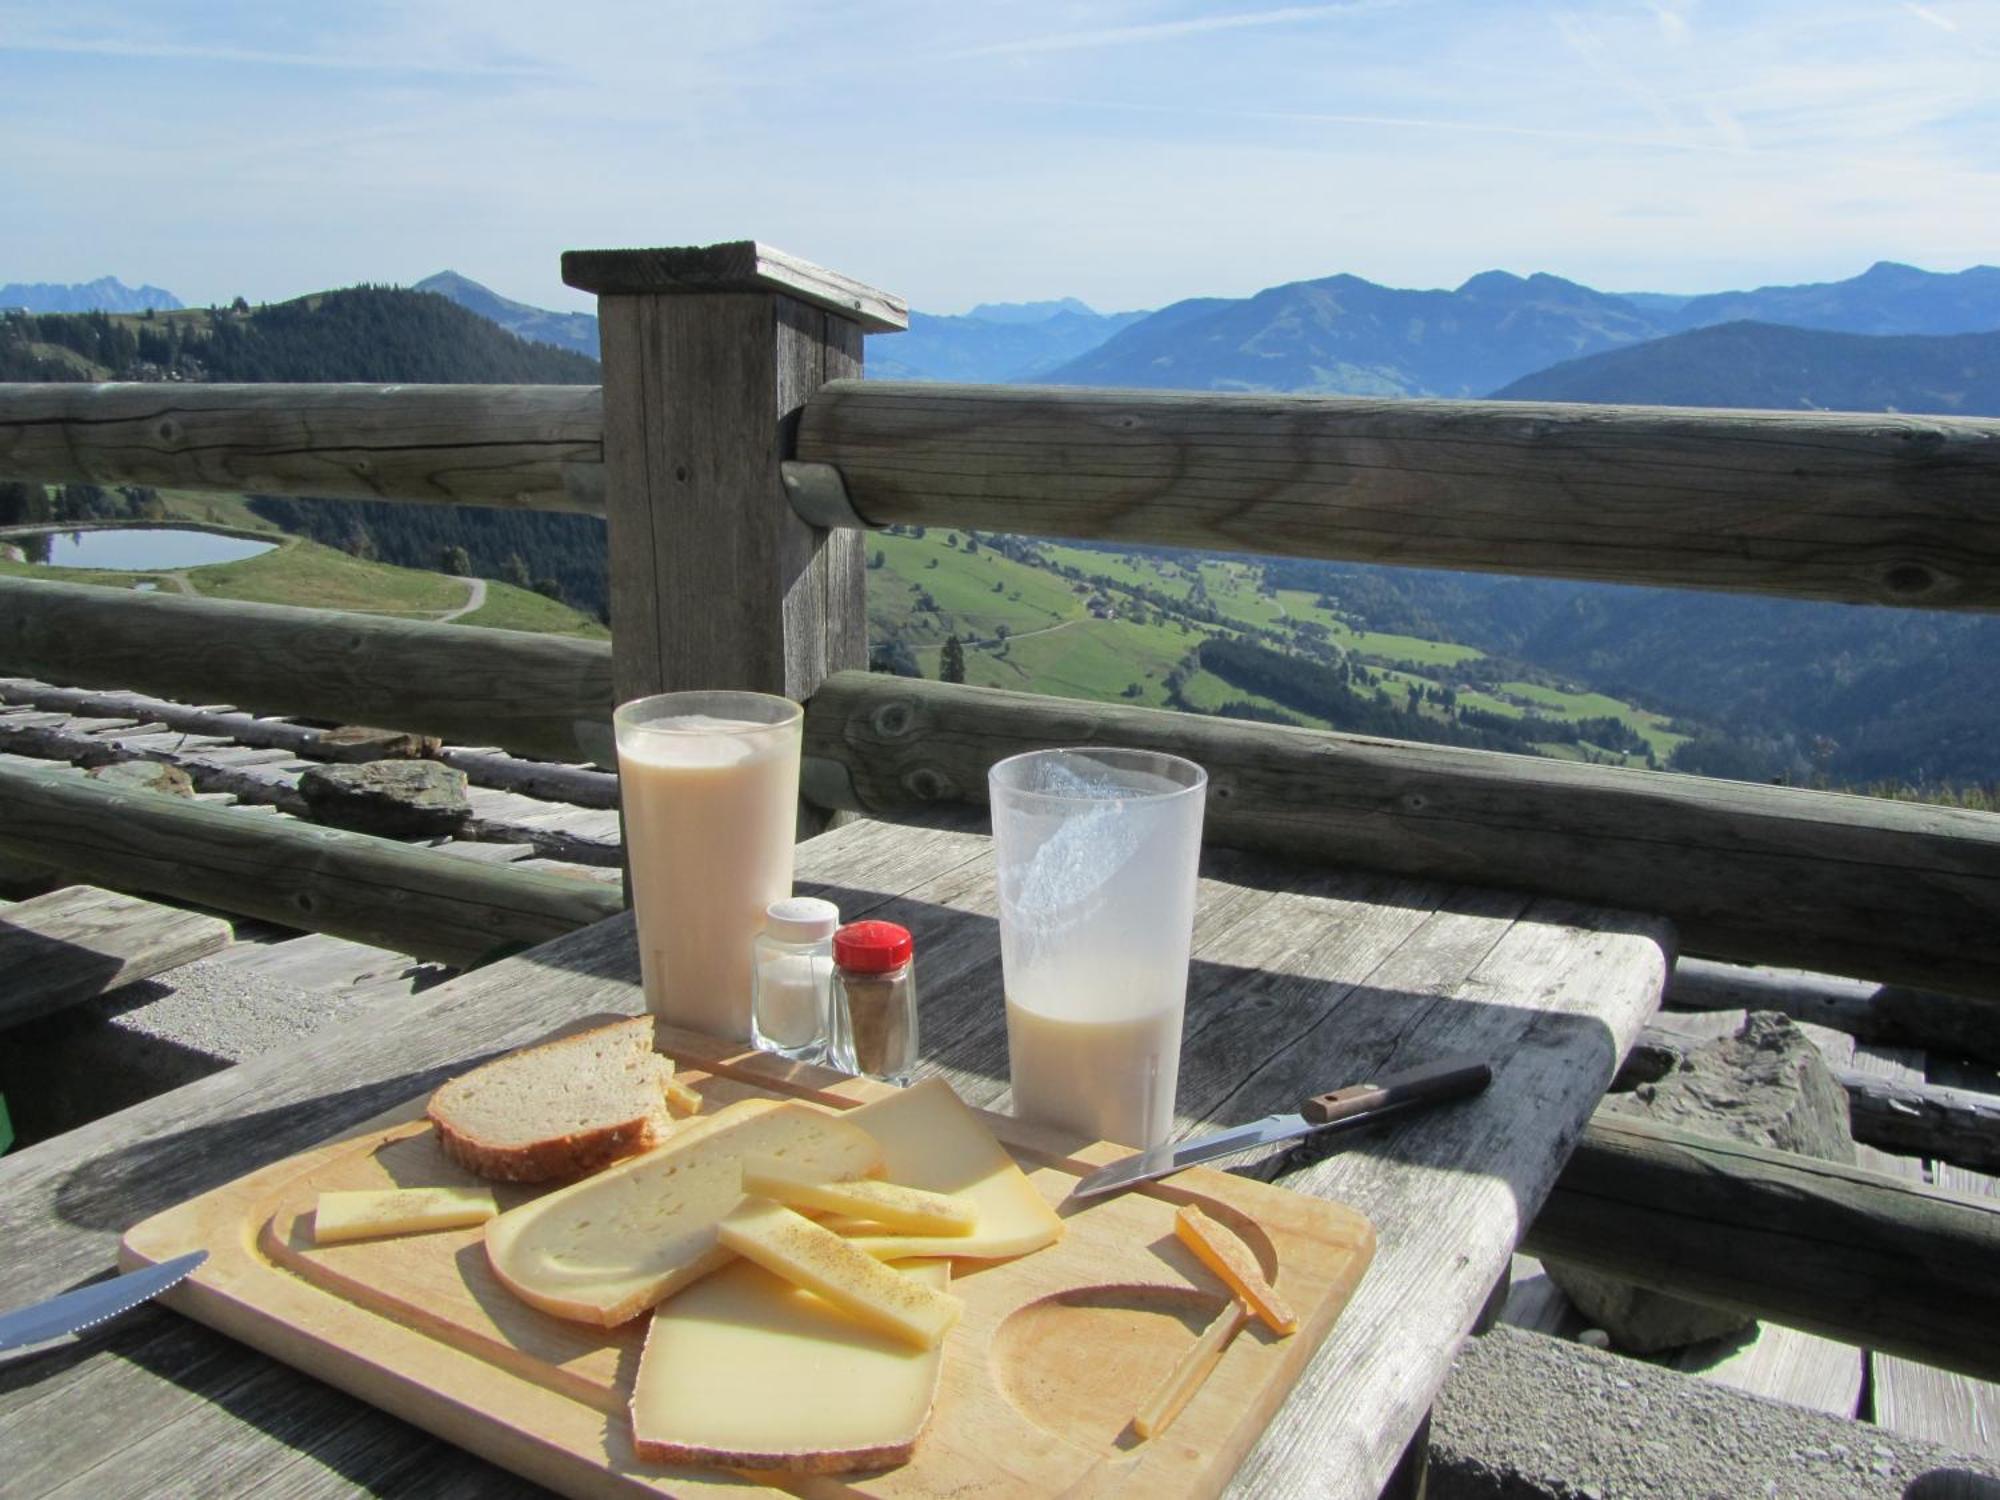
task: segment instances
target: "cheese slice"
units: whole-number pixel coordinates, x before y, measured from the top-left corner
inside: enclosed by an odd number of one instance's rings
[[[817,1296],[792,1286],[755,1264],[740,1260],[680,1293],[655,1311],[640,1361],[630,1404],[634,1447],[642,1460],[826,1473],[892,1466],[908,1461],[932,1409],[942,1362],[942,1346],[922,1350],[859,1323]],[[949,1282],[948,1262],[928,1261],[897,1268],[896,1273],[942,1294]]]
[[[717,1241],[718,1223],[742,1204],[741,1167],[747,1157],[773,1157],[805,1166],[831,1180],[879,1172],[882,1150],[871,1136],[834,1113],[803,1102],[749,1099],[685,1122],[659,1147],[500,1215],[488,1224],[485,1239],[490,1264],[501,1282],[530,1305],[558,1316],[608,1327],[627,1320],[733,1258]]]
[[[313,1228],[314,1243],[322,1245],[359,1239],[467,1227],[487,1222],[499,1212],[491,1189],[432,1187],[426,1188],[321,1192],[317,1198]]]
[[[717,1231],[720,1244],[780,1277],[823,1298],[858,1321],[921,1349],[938,1346],[964,1310],[960,1300],[906,1277],[858,1251],[839,1236],[784,1205],[753,1198],[723,1220]]]
[[[850,1242],[878,1259],[943,1256],[973,1259],[1001,1259],[1028,1253],[1060,1240],[1065,1225],[989,1130],[942,1079],[933,1078],[847,1112],[843,1118],[869,1132],[881,1145],[885,1162],[882,1176],[892,1182],[970,1201],[975,1211],[978,1226],[966,1237],[863,1236]]]
[[[842,1222],[859,1221],[874,1226],[868,1232],[879,1233],[884,1229],[919,1235],[960,1236],[972,1233],[977,1223],[976,1209],[969,1201],[889,1182],[873,1181],[824,1182],[797,1167],[779,1161],[761,1160],[746,1163],[743,1175],[744,1192],[793,1207],[844,1216]]]
[[[1264,1276],[1261,1268],[1250,1249],[1234,1234],[1193,1203],[1183,1203],[1176,1212],[1175,1235],[1275,1333],[1284,1336],[1296,1332],[1300,1320]]]

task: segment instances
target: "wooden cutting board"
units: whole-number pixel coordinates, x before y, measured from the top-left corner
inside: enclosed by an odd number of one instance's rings
[[[320,1190],[477,1183],[437,1150],[420,1098],[322,1146],[267,1167],[141,1223],[125,1235],[120,1259],[128,1270],[206,1247],[209,1261],[160,1301],[522,1475],[569,1495],[892,1497],[1213,1496],[1223,1488],[1349,1300],[1374,1251],[1373,1227],[1354,1209],[1199,1167],[1131,1192],[1061,1207],[1078,1176],[1126,1152],[1101,1142],[1086,1146],[991,1113],[983,1117],[1068,1224],[1059,1244],[1007,1263],[959,1263],[951,1288],[966,1308],[947,1345],[937,1405],[914,1459],[895,1469],[834,1478],[667,1468],[634,1457],[625,1410],[648,1318],[606,1331],[554,1318],[520,1304],[490,1274],[480,1228],[313,1247],[310,1215]],[[1174,1206],[1192,1200],[1240,1234],[1302,1318],[1298,1334],[1279,1340],[1254,1322],[1242,1332],[1171,1428],[1148,1442],[1131,1431],[1131,1415],[1226,1302],[1222,1287],[1173,1237]],[[889,1089],[662,1027],[661,1046],[711,1110],[741,1098],[771,1094],[849,1108]],[[500,1187],[503,1210],[547,1189]]]

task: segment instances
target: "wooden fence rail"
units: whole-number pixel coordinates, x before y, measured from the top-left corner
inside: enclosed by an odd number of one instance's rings
[[[618,888],[461,859],[389,840],[270,816],[257,817],[148,792],[123,792],[72,774],[0,768],[0,852],[48,861],[94,883],[161,895],[464,967],[618,914],[623,905]]]
[[[1335,398],[837,381],[816,392],[803,412],[796,457],[838,467],[855,509],[872,524],[916,523],[1133,543],[1969,610],[2000,609],[2000,421],[1933,417]]]
[[[376,616],[125,591],[0,577],[0,671],[72,686],[135,689],[196,703],[227,701],[252,710],[425,732],[464,744],[493,745],[557,760],[610,759],[607,724],[611,700],[611,650],[607,644],[542,634],[389,619]]]
[[[1952,991],[1991,992],[2000,954],[2000,817],[1956,809],[1345,735],[858,673],[831,676],[807,706],[805,789],[828,807],[895,816],[938,803],[985,801],[987,769],[1000,757],[1035,748],[1113,743],[1188,755],[1211,773],[1206,837],[1217,843],[1440,880],[1528,890],[1672,917],[1687,949],[1715,957],[1823,968]]]
[[[0,479],[145,485],[205,491],[464,504],[603,513],[602,394],[595,386],[491,386],[318,384],[49,384],[0,384]]]

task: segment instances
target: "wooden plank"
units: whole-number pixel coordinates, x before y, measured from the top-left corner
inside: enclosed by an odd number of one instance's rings
[[[169,1304],[572,1495],[742,1493],[737,1477],[660,1474],[633,1460],[624,1423],[604,1421],[621,1403],[644,1327],[583,1331],[534,1314],[511,1300],[476,1252],[477,1230],[338,1248],[313,1246],[308,1215],[319,1191],[477,1181],[438,1154],[419,1097],[358,1137],[308,1151],[147,1221],[126,1234],[126,1261],[163,1259],[174,1242],[214,1244],[212,1257]],[[1127,1467],[1120,1437],[1142,1392],[1225,1299],[1206,1270],[1170,1246],[1176,1205],[1191,1197],[1234,1224],[1255,1223],[1302,1322],[1296,1340],[1245,1339],[1233,1348],[1174,1425],[1179,1438],[1144,1455],[1149,1494],[1214,1495],[1353,1292],[1372,1250],[1373,1230],[1351,1208],[1202,1169],[1176,1181],[1071,1207],[1060,1243],[958,1281],[964,1313],[947,1346],[938,1411],[911,1461],[871,1486],[886,1496],[930,1497],[978,1475],[991,1496],[1038,1497],[1066,1491],[1104,1464]],[[661,1044],[713,1107],[739,1097],[817,1095],[810,1080],[737,1075],[728,1043],[688,1049],[669,1031]],[[1050,1157],[1003,1116],[988,1122],[1017,1151],[1044,1197],[1058,1204],[1101,1148]],[[847,1105],[888,1094],[890,1086],[849,1080],[840,1097]],[[1117,1328],[1121,1353],[1108,1358],[1091,1333]]]
[[[1949,417],[1009,387],[849,380],[817,393],[801,420],[798,457],[839,467],[855,508],[870,522],[975,527],[1053,536],[1974,611],[2000,608],[2000,514],[1987,501],[2000,474],[2000,421]]]
[[[1833,1076],[1847,1095],[1851,1133],[1857,1142],[1905,1155],[1938,1158],[1972,1170],[2000,1169],[2000,1099],[1978,1091],[1925,1083],[1923,1071],[1906,1065],[1887,1071],[1878,1067],[1854,1066],[1857,1045],[1848,1035],[1802,1022],[1796,1024],[1811,1034]],[[1661,1013],[1643,1033],[1621,1069],[1621,1078],[1640,1084],[1666,1075],[1690,1047],[1713,1037],[1733,1035],[1742,1022],[1744,1012]],[[1863,1057],[1891,1055],[1890,1049],[1863,1048]]]
[[[1668,989],[1669,1005],[1704,1010],[1759,1009],[1781,1011],[1797,1019],[1839,1029],[1865,1042],[1910,1047],[2000,1063],[2000,1010],[1980,1001],[1804,970],[1744,966],[1682,955]],[[1994,996],[1996,987],[1990,974],[1967,990],[1970,995]]]
[[[1875,1422],[1896,1431],[1944,1443],[1953,1448],[2000,1458],[2000,1384],[1956,1374],[1924,1362],[1877,1351],[1870,1354]],[[1858,1153],[1864,1165],[1974,1200],[2000,1199],[2000,1179],[1944,1164],[1928,1164],[1915,1155],[1886,1153],[1863,1146]],[[1854,1066],[1893,1084],[1911,1088],[1923,1082],[1930,1070],[1924,1055],[1911,1049],[1858,1047]]]
[[[613,622],[619,639],[614,672],[618,702],[664,691],[732,687],[805,699],[828,672],[865,664],[860,617],[864,563],[857,538],[830,544],[827,533],[802,521],[786,499],[780,476],[784,424],[825,377],[859,368],[858,336],[840,327],[845,320],[788,297],[737,292],[606,297],[600,308],[606,376],[606,465]]]
[[[82,687],[125,688],[192,699],[223,692],[262,711],[412,730],[454,740],[504,744],[513,750],[565,760],[593,759],[590,734],[608,718],[612,678],[610,645],[541,634],[387,619],[383,617],[0,577],[0,670]]]
[[[0,913],[0,1028],[48,1014],[228,948],[231,941],[231,926],[221,919],[86,886],[74,886],[17,903]]]
[[[1986,1379],[2000,1373],[2000,1350],[1988,1333],[2000,1318],[2000,1212],[1929,1192],[1921,1183],[1630,1119],[1600,1115],[1593,1120],[1525,1241],[1530,1254],[1570,1260],[1660,1291],[1735,1309],[1829,1338],[1924,1359]]]
[[[1166,750],[1201,762],[1211,775],[1205,835],[1210,842],[1367,866],[1413,877],[1521,889],[1672,917],[1686,947],[1763,962],[1810,962],[1948,988],[1990,989],[2000,953],[2000,817],[1965,810],[1343,735],[859,673],[830,677],[807,706],[807,782],[839,807],[890,816],[942,804],[984,802],[988,767],[1007,755],[1041,747],[1107,744]],[[2000,1005],[1969,1000],[1997,1019]]]
[[[147,891],[459,965],[483,962],[502,950],[535,943],[615,914],[623,905],[615,891],[539,874],[457,860],[404,844],[285,819],[260,820],[158,794],[119,792],[79,776],[0,769],[0,851],[56,863],[75,875],[130,890]]]
[[[597,387],[320,384],[0,384],[0,478],[58,483],[133,484],[234,494],[250,492],[602,513],[602,407]]]
[[[602,296],[779,292],[808,305],[840,316],[867,333],[897,332],[908,328],[908,310],[903,299],[755,241],[736,241],[696,247],[566,251],[561,260],[564,283]]]
[[[1844,1418],[1858,1415],[1865,1382],[1866,1354],[1854,1345],[1813,1335],[1775,1323],[1760,1321],[1749,1333],[1738,1339],[1718,1341],[1683,1350],[1663,1362],[1669,1367],[1767,1399],[1782,1401]]]

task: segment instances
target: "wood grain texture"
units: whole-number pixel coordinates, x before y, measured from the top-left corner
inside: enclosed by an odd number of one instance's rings
[[[0,909],[0,1028],[48,1014],[225,949],[233,939],[229,924],[221,919],[91,887],[74,885]]]
[[[1571,1260],[1656,1290],[1736,1309],[1826,1337],[1924,1360],[1987,1379],[2000,1372],[2000,1352],[1989,1332],[2000,1323],[2000,1209],[1974,1205],[1874,1172],[1698,1135],[1650,1122],[1600,1115],[1584,1136],[1525,1244],[1535,1256]]]
[[[1920,1070],[1915,1077],[1893,1077],[1844,1065],[1828,1056],[1828,1068],[1847,1096],[1851,1132],[1857,1142],[1904,1155],[1939,1158],[1975,1172],[2000,1170],[2000,1098],[1976,1091],[1926,1083]],[[1641,1035],[1620,1074],[1638,1082],[1654,1081],[1670,1072],[1697,1042],[1649,1026]],[[1734,1035],[1734,1024],[1713,1034]],[[1723,1013],[1740,1019],[1741,1012]]]
[[[1767,963],[1810,963],[1947,988],[1990,989],[2000,954],[2000,816],[1876,799],[1383,740],[860,673],[830,677],[807,707],[807,784],[842,807],[891,816],[937,804],[985,802],[987,769],[1000,758],[1034,748],[1098,744],[1158,749],[1195,759],[1210,771],[1206,833],[1209,842],[1351,863],[1416,877],[1528,890],[1671,917],[1688,949]]]
[[[222,696],[250,709],[428,733],[464,743],[494,745],[565,761],[589,758],[603,736],[611,700],[612,654],[608,644],[540,634],[398,620],[376,616],[0,577],[0,672],[31,675],[69,686],[132,689],[203,703]]]
[[[867,333],[899,332],[908,327],[908,308],[903,299],[753,240],[692,247],[565,251],[561,260],[565,284],[604,296],[779,292],[810,306],[839,315]]]
[[[1941,1442],[1958,1449],[2000,1457],[2000,1384],[1937,1368],[1933,1364],[1876,1350],[1869,1352],[1875,1421],[1892,1430]],[[1857,1150],[1863,1166],[1977,1201],[2000,1199],[2000,1179],[1907,1155],[1886,1153],[1864,1146]],[[1890,1085],[1915,1086],[1932,1070],[1922,1054],[1907,1047],[1861,1046],[1853,1058],[1853,1067]]]
[[[859,369],[859,335],[850,322],[788,296],[736,293],[607,296],[599,305],[606,373],[606,452],[612,612],[618,645],[614,670],[617,702],[666,691],[728,687],[805,699],[828,672],[865,665],[863,562],[859,538],[835,538],[801,521],[785,497],[780,476],[789,418],[827,377]]]
[[[0,478],[57,483],[129,484],[230,493],[250,492],[602,513],[602,407],[596,387],[315,384],[50,384],[0,384]]]
[[[1214,1495],[1345,1304],[1366,1267],[1374,1234],[1349,1208],[1200,1170],[1168,1186],[1101,1200],[1068,1216],[1060,1244],[958,1280],[965,1315],[946,1344],[940,1410],[911,1461],[880,1477],[835,1483],[835,1493],[927,1497],[978,1474],[994,1495],[1042,1496],[1063,1491],[1102,1463],[1143,1475],[1151,1494]],[[148,1220],[125,1235],[127,1264],[165,1259],[174,1243],[215,1245],[210,1262],[167,1303],[572,1495],[741,1492],[728,1475],[652,1469],[634,1459],[621,1415],[644,1323],[607,1331],[564,1323],[517,1304],[490,1274],[475,1229],[322,1248],[314,1243],[310,1211],[321,1190],[479,1184],[439,1153],[419,1097],[355,1137],[307,1152]],[[1143,1381],[1164,1373],[1227,1294],[1171,1238],[1174,1211],[1193,1200],[1254,1237],[1303,1313],[1296,1341],[1246,1340],[1190,1405],[1176,1443],[1133,1451],[1124,1439]],[[711,1107],[792,1088],[733,1065],[733,1047],[688,1049],[666,1031],[661,1045]],[[1085,1167],[1016,1146],[1039,1191],[1058,1204]],[[842,1106],[888,1092],[888,1085],[857,1083],[841,1091]],[[511,1207],[539,1190],[505,1187],[502,1200]],[[1006,1140],[1012,1121],[989,1121]]]
[[[819,392],[803,416],[798,457],[839,467],[856,508],[869,522],[978,527],[1053,536],[1978,611],[2000,607],[2000,512],[1990,502],[2000,471],[2000,421],[1958,418],[983,386],[850,381]]]
[[[1669,1004],[1701,1010],[1778,1010],[1798,1020],[1834,1028],[1867,1043],[1935,1051],[2000,1064],[2000,1007],[1986,1001],[1809,971],[1729,964],[1683,955],[1669,984]],[[1991,971],[1970,985],[1970,995],[1991,997],[2000,990]]]
[[[462,966],[613,916],[623,906],[617,892],[579,881],[457,859],[401,843],[285,819],[259,818],[147,792],[121,792],[74,774],[0,768],[0,851],[51,862],[70,874],[119,889],[154,893]]]

